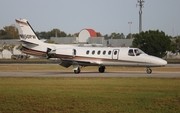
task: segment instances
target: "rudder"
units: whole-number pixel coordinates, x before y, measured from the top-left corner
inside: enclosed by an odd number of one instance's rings
[[[21,41],[24,42],[35,44],[43,43],[42,42],[42,40],[41,42],[35,33],[33,29],[30,25],[26,19],[17,19],[14,21],[16,21],[19,34],[20,38]]]

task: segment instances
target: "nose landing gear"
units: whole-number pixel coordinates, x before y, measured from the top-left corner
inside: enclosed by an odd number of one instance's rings
[[[149,74],[153,73],[151,72],[153,71],[149,68],[151,67],[147,67],[146,72]]]

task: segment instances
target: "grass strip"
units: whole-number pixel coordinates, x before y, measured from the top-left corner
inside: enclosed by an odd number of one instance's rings
[[[88,113],[114,113],[118,112],[129,113],[171,113],[176,113],[180,112],[180,79],[171,79],[149,78],[48,78],[28,78],[24,77],[12,78],[0,78],[0,112],[29,112],[33,113],[46,112],[71,113],[81,113],[79,112]]]

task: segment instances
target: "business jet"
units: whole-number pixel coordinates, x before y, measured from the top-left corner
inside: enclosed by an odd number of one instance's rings
[[[101,73],[105,72],[106,67],[104,66],[131,66],[146,67],[146,72],[149,74],[153,73],[152,72],[151,67],[158,67],[165,66],[168,62],[160,58],[153,56],[147,54],[141,50],[137,48],[129,48],[109,47],[79,47],[70,45],[66,45],[52,44],[45,43],[39,40],[30,24],[29,23],[26,19],[16,19],[17,26],[20,38],[20,40],[22,43],[22,52],[26,53],[27,54],[33,55],[41,57],[45,57],[48,59],[58,59],[59,61],[59,65],[60,65],[67,68],[71,66],[72,64],[74,73],[79,74],[81,71],[81,67],[90,66],[99,66],[98,71]]]

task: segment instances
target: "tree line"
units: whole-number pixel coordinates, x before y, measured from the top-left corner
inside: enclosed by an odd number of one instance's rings
[[[37,30],[36,34],[39,38],[48,39],[50,39],[50,37],[78,37],[79,32],[78,34],[78,32],[73,34],[67,34],[66,32],[62,31],[59,29],[53,29],[49,31],[45,31],[39,32]],[[2,29],[0,29],[0,39],[19,39],[18,31],[16,27],[11,25],[12,26],[6,26]],[[107,34],[103,35],[99,32],[96,32],[98,38],[99,37],[104,37],[106,39],[121,39],[130,38],[130,34],[126,35],[128,36],[126,38],[125,35],[122,33],[116,33],[114,32],[109,35]]]
[[[106,39],[127,39],[132,38],[134,39],[132,45],[132,47],[136,47],[139,48],[144,51],[148,54],[160,57],[164,57],[166,55],[167,51],[172,51],[172,52],[177,54],[180,53],[180,36],[172,37],[165,34],[165,32],[157,30],[151,30],[147,31],[144,31],[140,33],[134,34],[129,34],[125,37],[126,36],[122,33],[116,33],[114,32],[109,35],[108,34],[104,35],[100,34],[102,33],[97,32],[97,36],[99,37],[103,37]],[[50,37],[78,37],[78,33],[70,34],[65,33],[65,32],[58,29],[52,29],[51,31],[45,32],[46,31],[40,32],[36,32],[37,36],[40,38],[46,39],[50,39]],[[0,31],[0,39],[19,39],[18,31],[16,27],[14,26],[5,26],[3,30],[2,28]],[[9,49],[11,52],[14,45],[12,45],[9,47],[8,47],[4,45],[3,48],[5,49]],[[2,48],[1,46],[0,51],[2,54]],[[1,45],[2,47],[2,44]]]

